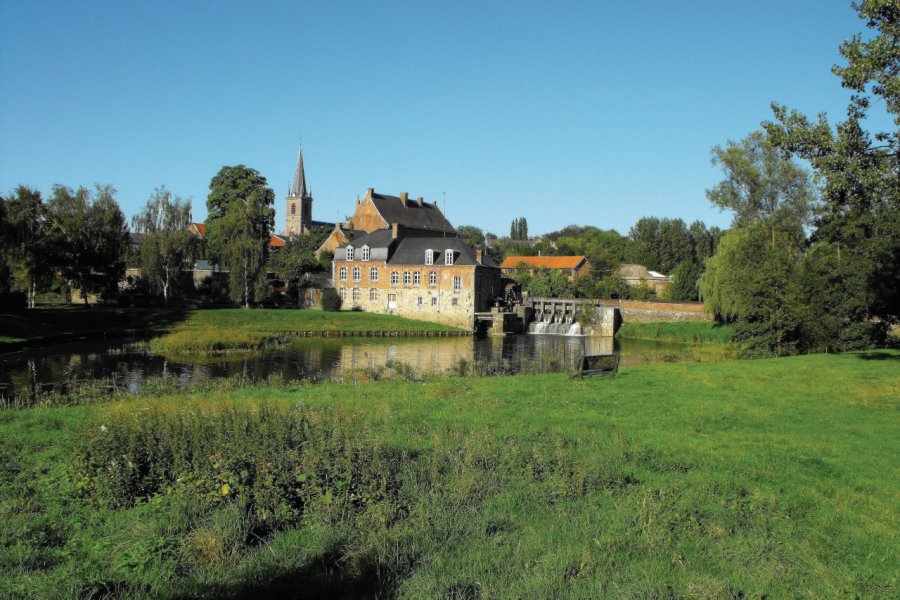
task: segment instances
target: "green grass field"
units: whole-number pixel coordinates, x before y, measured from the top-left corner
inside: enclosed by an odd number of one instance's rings
[[[570,380],[558,374],[345,385],[282,384],[259,388],[200,392],[106,404],[0,412],[0,597],[211,597],[453,597],[778,598],[897,597],[900,496],[900,352],[878,352],[760,360],[648,365],[621,370],[617,377]]]
[[[726,325],[720,325],[710,321],[700,321],[698,322],[671,322],[649,323],[624,323],[617,334],[617,337],[624,338],[683,343],[709,343],[728,344],[732,343],[733,327]]]
[[[289,335],[295,332],[391,332],[418,333],[459,331],[453,327],[425,321],[419,321],[391,315],[359,312],[329,312],[318,310],[268,310],[218,309],[192,311],[186,319],[173,327],[169,333],[151,341],[151,350],[160,353],[174,352],[193,353],[239,349],[257,349],[282,335]]]

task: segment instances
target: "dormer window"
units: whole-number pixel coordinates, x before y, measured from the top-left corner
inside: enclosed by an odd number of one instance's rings
[[[445,265],[450,266],[454,265],[454,253],[453,251],[448,249],[445,253]]]
[[[350,261],[354,260],[354,249],[352,246],[348,246],[346,250],[346,261]]]
[[[370,250],[368,246],[364,245],[361,250],[361,260],[364,261],[368,261],[369,259]]]
[[[433,265],[434,261],[434,254],[433,250],[429,249],[428,248],[425,252],[425,264],[428,265]]]

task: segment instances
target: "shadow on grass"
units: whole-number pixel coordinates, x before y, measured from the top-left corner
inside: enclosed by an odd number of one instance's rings
[[[337,548],[332,548],[311,560],[308,564],[289,572],[269,570],[253,571],[253,581],[247,581],[234,585],[212,586],[175,596],[179,600],[187,600],[200,597],[239,599],[301,600],[327,598],[350,599],[373,599],[391,597],[395,595],[399,581],[382,576],[378,563],[368,561],[357,573],[349,574],[344,567],[344,558]]]
[[[857,357],[863,360],[874,360],[881,361],[885,360],[900,361],[900,353],[885,351],[867,351],[857,353]]]

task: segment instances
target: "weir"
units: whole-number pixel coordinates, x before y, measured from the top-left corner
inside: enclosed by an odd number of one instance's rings
[[[534,298],[526,301],[526,306],[530,306],[533,319],[527,326],[526,331],[532,334],[550,334],[576,336],[584,335],[613,337],[621,323],[621,317],[617,307],[603,306],[599,300],[584,299]]]

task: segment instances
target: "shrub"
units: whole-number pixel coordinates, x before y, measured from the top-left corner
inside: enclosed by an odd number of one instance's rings
[[[341,309],[342,301],[337,291],[333,289],[327,289],[323,291],[321,303],[323,310],[333,312],[339,311]]]

